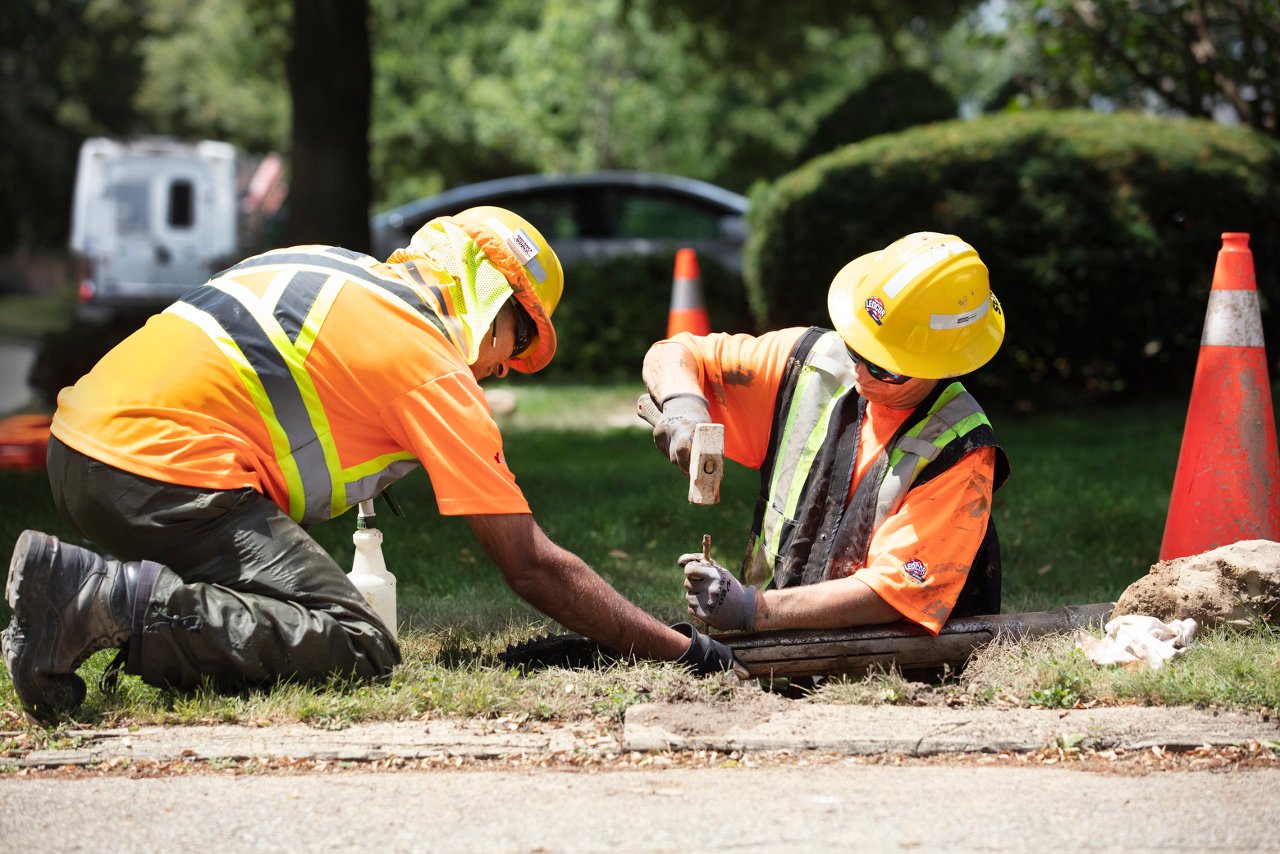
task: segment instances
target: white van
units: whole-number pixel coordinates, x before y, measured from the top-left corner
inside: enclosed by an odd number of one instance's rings
[[[80,149],[74,197],[70,247],[81,259],[80,305],[82,315],[99,320],[130,311],[149,311],[161,308],[236,260],[237,220],[236,153],[232,144],[214,141],[186,142],[162,138],[147,138],[131,141],[91,138]]]

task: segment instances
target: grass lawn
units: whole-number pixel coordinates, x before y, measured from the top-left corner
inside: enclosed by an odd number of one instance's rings
[[[202,694],[174,697],[126,677],[117,695],[101,695],[90,676],[110,659],[102,652],[85,667],[91,692],[77,719],[106,721],[308,720],[322,723],[423,714],[522,714],[542,717],[617,714],[633,701],[653,697],[708,698],[728,690],[720,680],[698,680],[664,665],[641,665],[573,676],[558,670],[523,678],[497,666],[494,657],[508,643],[549,627],[547,621],[510,592],[461,519],[440,517],[426,475],[418,471],[394,487],[406,517],[397,519],[378,503],[386,563],[397,578],[405,663],[388,685],[283,686],[230,698]],[[682,578],[673,561],[679,554],[699,549],[703,533],[711,533],[713,555],[726,566],[738,564],[759,483],[756,473],[728,464],[719,505],[699,508],[686,502],[687,480],[656,452],[632,411],[639,386],[572,387],[521,380],[504,385],[518,396],[517,412],[503,420],[507,457],[539,521],[552,539],[581,556],[624,594],[666,621],[683,619]],[[997,497],[995,512],[1004,553],[1004,612],[1043,610],[1063,605],[1112,601],[1157,559],[1185,414],[1185,403],[1168,402],[1063,414],[991,415],[1013,465],[1013,477]],[[982,681],[955,687],[978,699],[999,697],[1039,705],[1067,705],[1092,699],[1208,703],[1280,709],[1280,637],[1263,626],[1247,632],[1214,634],[1162,675],[1143,678],[1095,671],[1064,637],[1027,649],[1000,649],[980,668]],[[43,474],[0,473],[0,543],[9,544],[28,526],[76,540],[52,508]],[[342,566],[351,564],[354,513],[312,530]],[[833,685],[817,695],[836,702],[901,697],[889,673],[871,692]],[[8,676],[0,676],[0,729],[19,716]],[[560,690],[562,681],[578,685],[576,693]]]

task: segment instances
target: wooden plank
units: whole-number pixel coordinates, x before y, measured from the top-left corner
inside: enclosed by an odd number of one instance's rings
[[[1028,638],[1047,634],[1068,632],[1105,621],[1114,603],[1098,603],[1049,611],[961,618],[948,622],[935,639],[917,625],[905,622],[840,630],[805,630],[716,635],[717,639],[733,647],[735,657],[751,677],[830,675],[862,675],[874,669],[916,669],[949,667],[960,669],[975,651],[997,637]]]

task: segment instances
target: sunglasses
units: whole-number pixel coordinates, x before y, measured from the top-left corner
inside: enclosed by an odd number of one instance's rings
[[[893,372],[879,366],[867,360],[846,344],[847,352],[855,364],[861,363],[866,367],[868,372],[873,379],[891,385],[901,385],[908,381],[911,377]]]

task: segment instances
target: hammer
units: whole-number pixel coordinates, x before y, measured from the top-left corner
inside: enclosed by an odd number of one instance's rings
[[[694,504],[707,505],[718,503],[723,465],[724,437],[724,424],[705,423],[696,425],[691,450],[689,469],[690,481],[687,501]],[[661,419],[661,411],[649,394],[642,394],[636,403],[639,416],[653,427]]]

